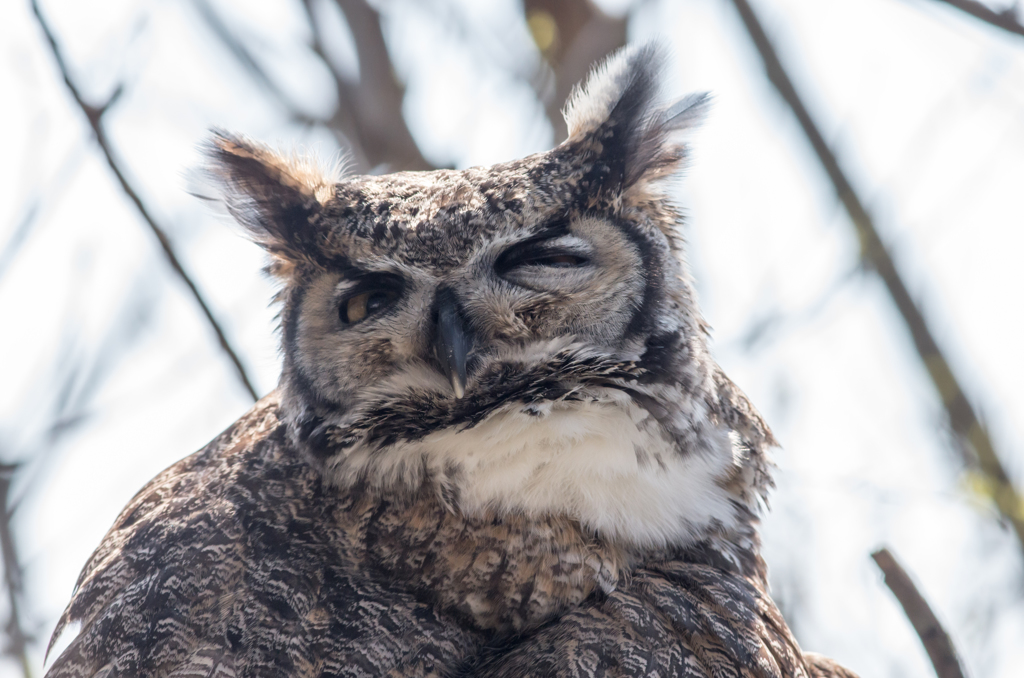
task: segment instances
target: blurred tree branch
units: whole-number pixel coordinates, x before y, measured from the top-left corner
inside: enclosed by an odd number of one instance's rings
[[[14,511],[10,506],[10,488],[13,477],[18,468],[17,464],[1,463],[0,469],[0,542],[2,552],[4,575],[4,584],[7,591],[10,609],[8,619],[3,628],[8,640],[3,652],[18,660],[25,678],[32,678],[31,666],[28,657],[28,645],[32,640],[24,630],[20,614],[20,605],[24,592],[23,575],[11,527],[11,521]]]
[[[434,169],[432,165],[423,157],[405,122],[402,110],[404,89],[396,78],[384,38],[379,13],[363,0],[322,0],[334,3],[342,13],[354,38],[359,64],[359,76],[354,81],[344,73],[329,55],[314,0],[302,0],[313,37],[310,47],[329,70],[336,85],[337,101],[333,114],[323,119],[310,116],[297,108],[287,95],[266,72],[251,52],[220,17],[207,0],[193,0],[199,12],[214,33],[258,84],[286,108],[293,119],[309,124],[323,124],[351,154],[357,171],[367,173],[379,167],[391,171]]]
[[[156,222],[122,171],[106,135],[102,121],[103,114],[117,101],[123,90],[119,86],[104,104],[97,107],[86,102],[75,84],[52,31],[42,14],[37,0],[31,0],[32,9],[39,25],[43,31],[67,88],[85,116],[106,159],[109,166],[118,180],[123,190],[135,205],[157,239],[170,266],[188,288],[216,335],[222,351],[229,357],[242,384],[255,401],[259,398],[238,355],[229,342],[223,330],[194,282],[184,269],[165,231]]]
[[[267,73],[242,41],[238,39],[209,2],[205,0],[192,0],[202,18],[217,37],[255,81],[286,109],[288,113],[293,119],[308,123],[314,123],[318,122],[294,106],[287,96]]]
[[[900,603],[921,641],[939,678],[965,678],[965,674],[955,646],[923,596],[918,590],[908,574],[886,547],[872,553],[872,557],[883,574],[885,582]]]
[[[32,413],[46,411],[47,421],[38,440],[21,452],[19,462],[0,461],[0,549],[3,558],[4,584],[11,607],[3,630],[7,640],[3,652],[17,660],[22,667],[24,676],[32,676],[28,647],[37,639],[23,629],[34,625],[25,619],[29,614],[22,612],[21,603],[25,598],[24,570],[18,557],[12,519],[21,503],[47,474],[59,448],[59,441],[81,426],[91,415],[90,408],[98,391],[118,360],[127,354],[127,350],[145,325],[145,317],[152,305],[147,294],[140,292],[141,286],[132,285],[130,295],[106,334],[97,344],[97,353],[90,355],[82,353],[81,333],[68,322],[56,359],[47,363],[53,371],[52,377],[38,379],[40,393],[27,395],[24,399]],[[15,497],[11,491],[16,474],[20,479],[20,496]],[[79,303],[72,303],[71,308],[79,308]]]
[[[617,18],[608,16],[589,0],[525,0],[526,19],[535,43],[554,73],[555,86],[542,97],[548,117],[554,130],[554,143],[558,144],[567,137],[567,129],[561,110],[575,85],[585,77],[592,65],[614,50],[624,45],[626,40],[627,15]]]
[[[21,249],[28,239],[31,230],[38,222],[48,206],[47,197],[61,193],[82,161],[83,154],[78,147],[70,153],[50,180],[42,187],[34,190],[22,215],[12,230],[12,235],[0,250],[0,279],[3,278],[9,266],[13,263]]]
[[[965,462],[983,474],[990,498],[1003,518],[1011,525],[1017,536],[1020,547],[1024,550],[1024,501],[1011,482],[993,443],[938,345],[921,311],[912,298],[875,226],[874,220],[863,204],[810,115],[783,66],[775,49],[747,0],[733,1],[764,63],[768,78],[794,113],[832,183],[856,230],[860,242],[862,262],[876,271],[886,286],[913,339],[914,345],[940,397],[954,435],[964,450],[972,450],[974,455],[964,454]]]
[[[1002,11],[993,10],[984,4],[973,0],[935,0],[949,5],[975,17],[992,25],[1018,35],[1024,36],[1024,26],[1019,22],[1016,4]]]
[[[383,35],[380,14],[364,0],[333,0],[344,15],[355,42],[359,65],[359,77],[356,83],[348,81],[324,51],[323,38],[311,7],[313,0],[303,0],[309,16],[314,38],[313,48],[329,67],[334,75],[338,88],[338,112],[332,120],[349,139],[355,139],[365,156],[369,170],[384,165],[388,171],[433,169],[432,165],[424,159],[405,122],[402,110],[404,88],[397,78]]]
[[[402,110],[404,88],[397,79],[383,33],[380,13],[364,0],[302,0],[313,36],[310,47],[330,71],[335,82],[338,99],[334,112],[325,119],[314,118],[300,111],[269,75],[252,53],[219,16],[207,0],[194,0],[200,14],[215,34],[259,85],[284,106],[292,118],[306,123],[325,125],[352,154],[357,171],[368,172],[379,168],[390,171],[434,169],[433,165],[424,158],[405,122]],[[625,43],[627,18],[609,17],[589,0],[526,0],[524,8],[527,23],[554,81],[554,87],[545,87],[543,82],[534,83],[552,125],[556,145],[566,138],[567,131],[560,109],[576,83],[583,79],[591,65]],[[358,78],[351,79],[330,56],[318,13],[328,1],[340,10],[354,39],[359,65]]]

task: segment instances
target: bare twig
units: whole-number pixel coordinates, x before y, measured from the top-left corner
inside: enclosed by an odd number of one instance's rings
[[[31,230],[40,221],[41,217],[52,203],[47,199],[51,196],[61,194],[63,189],[80,165],[83,154],[81,147],[76,147],[67,157],[52,178],[34,191],[16,226],[12,229],[13,233],[0,251],[0,278],[1,280],[27,240]]]
[[[556,86],[545,99],[546,112],[554,131],[555,143],[559,143],[567,137],[567,129],[561,110],[574,85],[584,77],[594,63],[625,43],[627,19],[609,17],[589,0],[525,0],[524,7],[530,27],[538,46],[554,73]]]
[[[404,89],[398,80],[384,39],[380,14],[364,0],[335,0],[347,20],[359,57],[359,82],[354,89],[343,90],[340,95],[348,94],[357,119],[360,142],[372,166],[386,163],[394,169],[432,169],[432,165],[424,159],[405,122],[402,112]]]
[[[0,252],[0,279],[5,274],[9,266],[15,259],[18,252],[27,239],[30,231],[41,211],[43,206],[43,194],[36,195],[13,230],[13,234]]]
[[[964,678],[965,673],[953,643],[924,598],[915,586],[910,577],[886,547],[872,553],[872,557],[884,575],[884,581],[899,601],[926,650],[938,678]]]
[[[308,123],[318,122],[296,107],[286,94],[268,74],[244,43],[236,37],[228,25],[220,16],[207,0],[192,0],[200,15],[210,28],[253,79],[287,110],[290,115],[297,120]]]
[[[98,345],[98,353],[86,359],[76,348],[81,344],[81,334],[71,329],[72,323],[66,323],[62,346],[47,363],[47,368],[53,371],[52,376],[35,381],[40,391],[36,394],[28,393],[22,399],[33,414],[47,410],[47,423],[38,440],[18,452],[17,457],[23,460],[16,463],[0,462],[0,548],[4,577],[4,588],[11,605],[3,627],[5,638],[3,653],[13,657],[21,665],[24,676],[31,677],[32,669],[28,649],[36,640],[24,627],[33,628],[32,623],[23,618],[22,603],[25,599],[24,569],[18,556],[11,520],[21,505],[56,462],[61,440],[90,417],[89,405],[116,363],[126,354],[126,349],[145,324],[143,315],[152,304],[145,303],[148,297],[139,291],[141,286],[132,286],[131,296],[109,327],[109,333]],[[1,457],[9,458],[15,456],[10,450],[0,448]],[[19,479],[17,496],[11,486],[16,474]],[[71,303],[70,308],[79,308],[81,304]]]
[[[325,39],[314,11],[313,0],[303,0],[313,34],[312,48],[330,70],[334,77],[338,93],[338,105],[334,115],[324,123],[338,135],[342,143],[351,146],[360,170],[367,171],[382,167],[389,171],[434,169],[432,164],[425,159],[407,127],[402,111],[404,89],[396,77],[382,31],[380,14],[364,0],[333,0],[344,15],[354,40],[359,62],[359,78],[353,82],[342,73],[325,49]]]
[[[11,527],[11,519],[13,512],[9,507],[9,492],[13,476],[18,465],[2,463],[0,467],[0,520],[0,546],[2,552],[4,575],[4,584],[8,594],[10,610],[9,617],[4,627],[8,640],[4,653],[14,657],[20,664],[25,678],[32,678],[31,666],[28,657],[28,645],[32,641],[23,628],[19,608],[23,593],[23,585],[21,565],[17,556],[15,543]]]
[[[1017,11],[1015,6],[1002,11],[998,12],[977,1],[971,0],[937,0],[960,10],[992,25],[1015,34],[1024,36],[1024,27],[1018,19]]]
[[[876,271],[886,286],[911,335],[916,349],[941,399],[953,432],[964,449],[973,450],[974,458],[965,454],[965,460],[971,464],[976,463],[985,480],[987,491],[1000,514],[1013,527],[1022,548],[1024,548],[1024,501],[1011,483],[995,447],[935,339],[921,311],[912,298],[875,226],[873,218],[864,206],[799,96],[768,37],[747,0],[732,0],[736,7],[765,65],[767,76],[794,113],[830,179],[856,230],[860,241],[862,262]]]
[[[52,31],[42,14],[37,0],[31,0],[33,11],[50,47],[68,89],[86,117],[109,166],[118,180],[123,190],[132,201],[158,241],[168,262],[177,275],[186,285],[202,311],[208,323],[215,332],[221,348],[231,361],[241,382],[253,399],[257,400],[258,396],[239,357],[228,341],[224,332],[192,279],[185,271],[166,233],[156,222],[145,206],[138,194],[130,184],[122,171],[107,137],[102,122],[102,116],[122,93],[119,87],[106,103],[100,106],[94,106],[86,102],[75,84]]]

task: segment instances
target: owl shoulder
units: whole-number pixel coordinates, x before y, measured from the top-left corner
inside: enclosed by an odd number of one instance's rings
[[[168,468],[139,492],[121,514],[81,574],[76,591],[53,636],[50,646],[71,623],[80,623],[80,631],[47,672],[48,678],[100,675],[166,676],[203,669],[202,675],[347,675],[355,665],[376,676],[411,666],[449,665],[460,661],[480,640],[455,622],[408,595],[360,573],[358,548],[347,549],[343,525],[334,530],[324,514],[335,508],[317,473],[289,448],[274,398],[265,399],[202,450]]]

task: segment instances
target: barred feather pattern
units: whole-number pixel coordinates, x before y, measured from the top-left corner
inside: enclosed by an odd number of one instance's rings
[[[169,468],[133,498],[86,566],[54,638],[72,621],[81,622],[81,631],[50,669],[48,678],[136,676],[140,678],[259,676],[340,677],[399,676],[665,676],[712,677],[853,676],[820,671],[804,657],[765,590],[763,575],[745,575],[707,544],[637,563],[566,520],[468,519],[457,516],[428,494],[400,503],[328,487],[289,443],[272,394],[203,450]]]

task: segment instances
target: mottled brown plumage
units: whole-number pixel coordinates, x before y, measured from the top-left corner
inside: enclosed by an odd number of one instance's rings
[[[337,676],[380,675],[503,676],[580,675],[635,676],[852,676],[816,670],[801,654],[758,574],[742,574],[705,544],[628,566],[624,555],[586,535],[572,521],[470,520],[454,515],[431,495],[397,502],[360,493],[340,496],[288,447],[276,396],[270,395],[203,450],[160,474],[128,505],[86,568],[74,600],[61,622],[83,619],[83,631],[50,670],[49,676],[229,676],[240,675]],[[617,584],[609,594],[601,589],[602,578]]]
[[[657,49],[649,47],[623,52],[594,75],[567,112],[570,140],[550,152],[487,169],[331,179],[233,136],[217,136],[210,154],[231,210],[275,259],[271,270],[280,278],[285,365],[280,387],[203,450],[171,467],[137,494],[86,566],[54,639],[73,620],[82,630],[50,668],[49,677],[308,676],[661,676],[769,678],[853,676],[826,659],[802,653],[769,595],[755,526],[771,480],[771,433],[752,406],[709,356],[703,323],[681,257],[678,212],[664,196],[662,181],[680,166],[686,150],[674,137],[697,119],[702,96],[661,107],[656,100]]]

